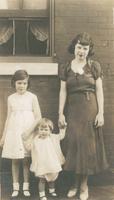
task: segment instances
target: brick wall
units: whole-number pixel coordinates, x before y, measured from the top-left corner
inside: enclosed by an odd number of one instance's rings
[[[67,51],[67,47],[72,38],[78,33],[83,31],[87,31],[91,34],[95,44],[95,54],[94,59],[98,60],[101,64],[103,69],[104,75],[104,85],[105,107],[105,120],[104,133],[107,153],[110,164],[112,168],[114,165],[114,60],[113,56],[114,52],[114,34],[113,15],[112,11],[114,6],[113,0],[95,0],[97,1],[89,0],[55,0],[55,51],[57,55],[57,61],[65,61],[72,58]],[[33,76],[31,83],[31,90],[38,95],[41,108],[43,116],[51,118],[55,123],[55,130],[57,126],[58,110],[58,104],[59,84],[57,76]],[[12,91],[10,84],[10,76],[7,76],[4,80],[4,76],[0,76],[0,99],[2,99],[0,107],[0,135],[3,128],[3,122],[6,116],[6,101],[7,97]]]
[[[101,64],[103,69],[104,77],[103,81],[104,83],[105,110],[105,119],[104,134],[106,146],[107,153],[110,165],[114,168],[114,33],[113,14],[114,0],[95,0],[97,1],[91,0],[55,0],[55,53],[56,51],[58,61],[65,61],[72,58],[67,52],[67,48],[70,42],[76,34],[85,31],[91,34],[93,39],[94,43],[95,54],[94,59],[98,60]]]

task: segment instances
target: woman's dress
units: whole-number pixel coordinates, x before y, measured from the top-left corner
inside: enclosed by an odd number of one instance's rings
[[[102,170],[107,168],[107,163],[105,153],[103,138],[102,127],[96,128],[94,124],[96,115],[97,115],[98,109],[97,101],[95,91],[96,90],[95,86],[95,82],[98,77],[102,76],[100,64],[94,61],[91,61],[91,65],[87,63],[84,67],[84,73],[80,75],[80,74],[74,72],[71,68],[71,64],[68,63],[60,68],[60,80],[66,81],[67,91],[67,100],[65,108],[65,112],[67,123],[67,131],[66,136],[63,142],[63,151],[66,157],[66,161],[63,169],[70,171],[74,171],[78,174],[94,174]]]
[[[20,159],[25,157],[26,156],[30,156],[29,152],[27,152],[23,145],[22,134],[27,130],[30,128],[34,121],[35,120],[33,110],[33,106],[34,98],[36,102],[37,100],[37,99],[36,95],[32,94],[32,93],[28,91],[21,95],[17,93],[15,93],[9,96],[8,99],[8,105],[11,111],[11,113],[6,130],[6,134],[5,141],[3,148],[2,155],[3,158],[16,159]]]

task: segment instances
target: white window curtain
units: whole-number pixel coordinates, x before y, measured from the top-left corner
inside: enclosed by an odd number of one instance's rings
[[[35,22],[30,22],[30,29],[32,33],[33,33],[37,40],[44,41],[48,39],[49,38],[48,33],[48,27],[46,22],[39,22],[33,21]]]
[[[44,42],[46,39],[47,41],[47,46],[46,53],[48,56],[49,48],[49,32],[48,28],[49,28],[47,23],[45,22],[39,22],[33,21],[35,22],[30,22],[30,30],[37,40]]]
[[[9,22],[0,22],[0,45],[1,45],[7,42],[11,37],[13,33],[13,27],[11,23]]]

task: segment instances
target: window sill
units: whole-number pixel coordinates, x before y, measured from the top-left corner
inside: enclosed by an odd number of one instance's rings
[[[12,62],[23,62],[21,61],[26,62],[39,63],[37,62],[44,63],[50,63],[51,62],[52,64],[53,60],[53,57],[51,56],[0,56],[0,63],[3,62],[9,62],[7,63]]]
[[[53,61],[52,57],[0,57],[0,75],[12,75],[15,71],[19,69],[23,69],[27,70],[27,72],[31,75],[58,75],[58,65],[57,63],[53,63]]]

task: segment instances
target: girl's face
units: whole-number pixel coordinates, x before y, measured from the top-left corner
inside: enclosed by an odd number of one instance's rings
[[[39,126],[38,130],[38,134],[40,138],[45,138],[50,135],[50,129],[48,125],[44,126],[46,127]]]
[[[83,61],[87,58],[89,51],[89,45],[82,45],[78,43],[75,45],[75,51],[74,52],[75,56],[79,61]]]
[[[23,94],[26,92],[28,85],[28,79],[23,79],[25,80],[18,80],[15,82],[15,86],[17,93],[22,95]]]

